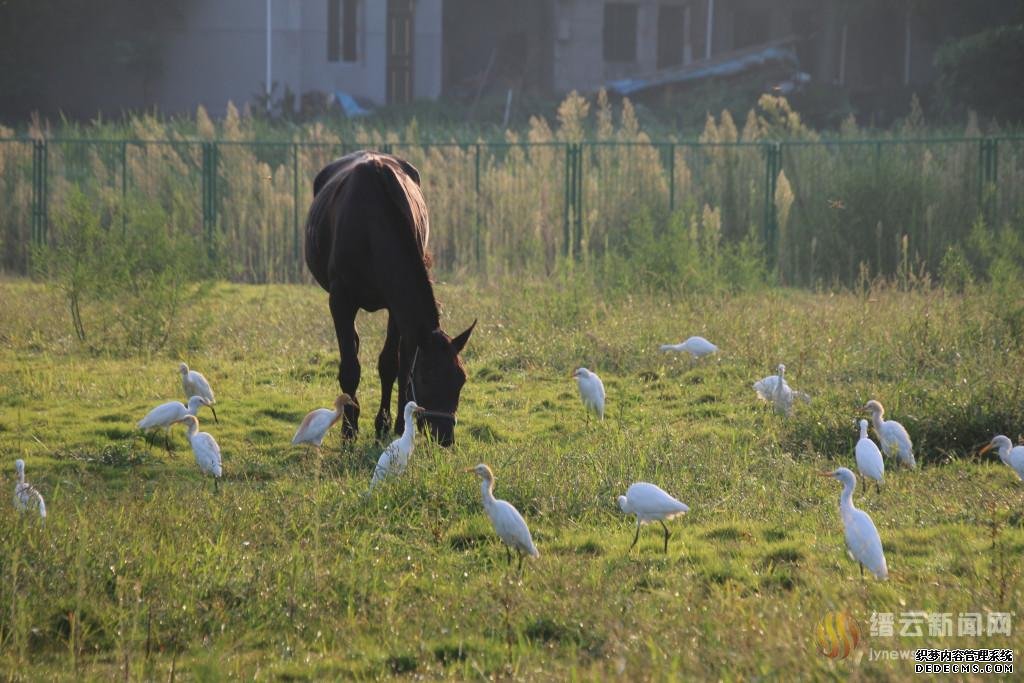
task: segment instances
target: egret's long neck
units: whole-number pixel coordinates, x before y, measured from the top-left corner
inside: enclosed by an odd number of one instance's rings
[[[24,469],[20,468],[17,471],[17,475],[18,483],[20,484],[24,484],[25,480],[25,474]]]
[[[481,481],[481,488],[484,507],[489,507],[495,503],[495,499],[493,493],[494,483],[493,479],[487,478],[483,478]]]
[[[883,425],[882,415],[883,415],[882,411],[877,410],[872,412],[871,420],[873,425],[875,429],[881,437],[882,423]]]
[[[401,441],[404,447],[408,448],[413,445],[415,428],[413,417],[413,410],[407,408],[404,412],[404,429],[401,437]]]
[[[195,436],[198,431],[198,423],[195,421],[189,421],[188,424],[187,430],[188,438],[191,440]]]
[[[865,422],[860,425],[860,439],[866,439],[867,437],[867,423]]]
[[[855,480],[851,480],[844,483],[844,488],[840,498],[840,512],[846,514],[851,513],[854,509],[852,498],[855,486]]]
[[[998,448],[998,454],[1001,461],[1005,464],[1009,465],[1010,461],[1009,457],[1011,450],[1011,444],[1001,444]]]

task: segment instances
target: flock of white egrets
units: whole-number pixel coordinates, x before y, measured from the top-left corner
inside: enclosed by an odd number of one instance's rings
[[[863,408],[870,416],[882,450],[868,437],[868,420],[859,419],[860,437],[855,448],[855,463],[862,476],[875,482],[876,490],[880,489],[884,474],[883,453],[911,469],[916,467],[912,442],[906,429],[899,422],[883,419],[884,408],[878,400],[869,400]],[[847,547],[863,571],[865,567],[880,580],[888,578],[888,570],[879,533],[869,515],[853,505],[852,497],[857,479],[851,469],[840,467],[821,475],[834,478],[844,486],[840,499],[840,515],[843,522]],[[618,497],[621,510],[637,516],[637,540],[640,524],[650,521],[660,521],[664,529],[666,553],[669,534],[663,520],[687,512],[689,508],[652,484],[641,482],[631,486],[626,496]],[[776,374],[760,379],[752,385],[758,398],[771,404],[778,413],[791,416],[796,399],[809,403],[812,399],[808,394],[792,389],[785,380],[785,365],[779,363]],[[582,402],[587,410],[603,420],[606,394],[603,383],[596,373],[581,367],[574,372]],[[1009,438],[999,434],[981,452],[996,448],[1002,461],[1013,468],[1019,477],[1024,481],[1024,446],[1013,447]],[[695,359],[717,353],[719,348],[703,337],[694,336],[678,344],[665,344],[660,346],[661,351],[688,353]]]
[[[198,409],[207,405],[217,421],[214,392],[206,378],[183,363],[179,367],[187,405],[174,401],[158,405],[136,424],[141,430],[164,428],[167,449],[172,425],[185,422],[189,441],[200,470],[213,478],[215,491],[222,474],[221,449],[212,435],[199,431]],[[899,422],[883,419],[884,408],[876,399],[865,403],[882,450],[868,437],[868,420],[859,420],[860,436],[855,448],[855,463],[862,477],[874,481],[879,490],[884,477],[883,453],[911,469],[916,466],[910,436]],[[878,579],[887,579],[888,570],[879,533],[869,515],[853,505],[852,497],[857,479],[850,469],[841,467],[821,475],[834,478],[844,486],[840,498],[840,515],[844,525],[846,544],[852,556]],[[511,550],[518,551],[520,569],[524,556],[540,556],[524,518],[512,504],[494,497],[494,473],[485,463],[468,470],[480,478],[484,508],[511,561]],[[636,482],[617,501],[622,511],[636,517],[636,531],[630,550],[636,545],[642,524],[658,521],[664,529],[664,550],[667,554],[670,533],[664,522],[689,511],[689,507],[653,483]],[[368,494],[388,477],[400,475],[406,468],[414,447],[416,415],[426,412],[412,400],[404,406],[404,432],[381,453],[370,481]],[[344,408],[354,401],[345,393],[338,395],[333,408],[315,409],[306,415],[293,438],[292,445],[305,444],[319,450],[328,431],[343,417]],[[791,416],[795,400],[810,402],[810,395],[792,389],[785,380],[785,365],[779,364],[776,373],[752,384],[758,398],[771,404],[778,413]],[[603,420],[606,394],[599,375],[582,367],[573,372],[588,419],[591,413]],[[45,502],[39,491],[25,480],[25,461],[18,459],[14,503],[20,510],[36,509],[42,518],[47,517]],[[996,448],[1002,461],[1009,466],[1024,480],[1024,446],[1013,446],[1009,438],[999,434],[981,452]],[[696,335],[679,344],[661,346],[661,351],[689,353],[695,360],[718,352],[717,346]]]

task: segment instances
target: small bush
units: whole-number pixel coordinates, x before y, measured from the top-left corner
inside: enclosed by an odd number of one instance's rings
[[[78,341],[91,350],[119,354],[146,354],[174,347],[192,347],[200,342],[204,319],[190,313],[206,291],[201,282],[206,258],[190,237],[168,227],[168,217],[162,209],[152,204],[128,204],[105,217],[80,190],[72,189],[68,200],[55,219],[55,237],[51,244],[39,249],[35,261],[40,273],[56,286],[67,301],[73,330]]]

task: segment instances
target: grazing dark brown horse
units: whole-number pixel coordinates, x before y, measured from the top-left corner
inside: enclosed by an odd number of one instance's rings
[[[386,437],[391,423],[390,404],[393,385],[398,378],[398,406],[395,431],[403,431],[403,407],[408,399],[427,409],[423,418],[437,442],[446,446],[454,443],[455,414],[466,373],[459,357],[476,323],[453,339],[440,329],[438,308],[429,275],[428,237],[429,221],[416,170],[410,163],[391,155],[362,151],[344,156],[323,168],[314,179],[314,198],[307,217],[305,254],[307,264],[316,281],[327,291],[340,351],[339,384],[357,403],[346,407],[343,434],[353,436],[358,428],[359,407],[356,393],[360,380],[359,339],[354,320],[359,308],[369,311],[388,309],[387,336],[377,364],[381,382],[381,400],[375,423],[378,438]]]

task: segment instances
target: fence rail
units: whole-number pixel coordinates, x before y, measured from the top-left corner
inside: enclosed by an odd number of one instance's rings
[[[444,270],[506,271],[527,269],[549,273],[559,259],[595,255],[629,242],[631,227],[640,215],[660,226],[674,219],[699,227],[707,208],[719,211],[721,238],[726,243],[757,235],[782,280],[800,285],[824,279],[850,280],[865,262],[876,272],[892,272],[898,265],[905,239],[912,256],[935,268],[949,245],[961,242],[979,215],[991,223],[1020,222],[1024,213],[1024,137],[709,143],[688,142],[390,143],[377,148],[404,157],[419,168],[431,216],[431,245],[437,265]],[[116,221],[127,200],[155,202],[167,212],[169,229],[192,235],[228,278],[257,282],[308,281],[302,259],[303,224],[313,176],[325,163],[362,145],[314,142],[55,139],[0,139],[0,269],[23,274],[31,270],[32,245],[47,245],[60,239],[59,212],[73,187],[94,200],[98,211]]]

